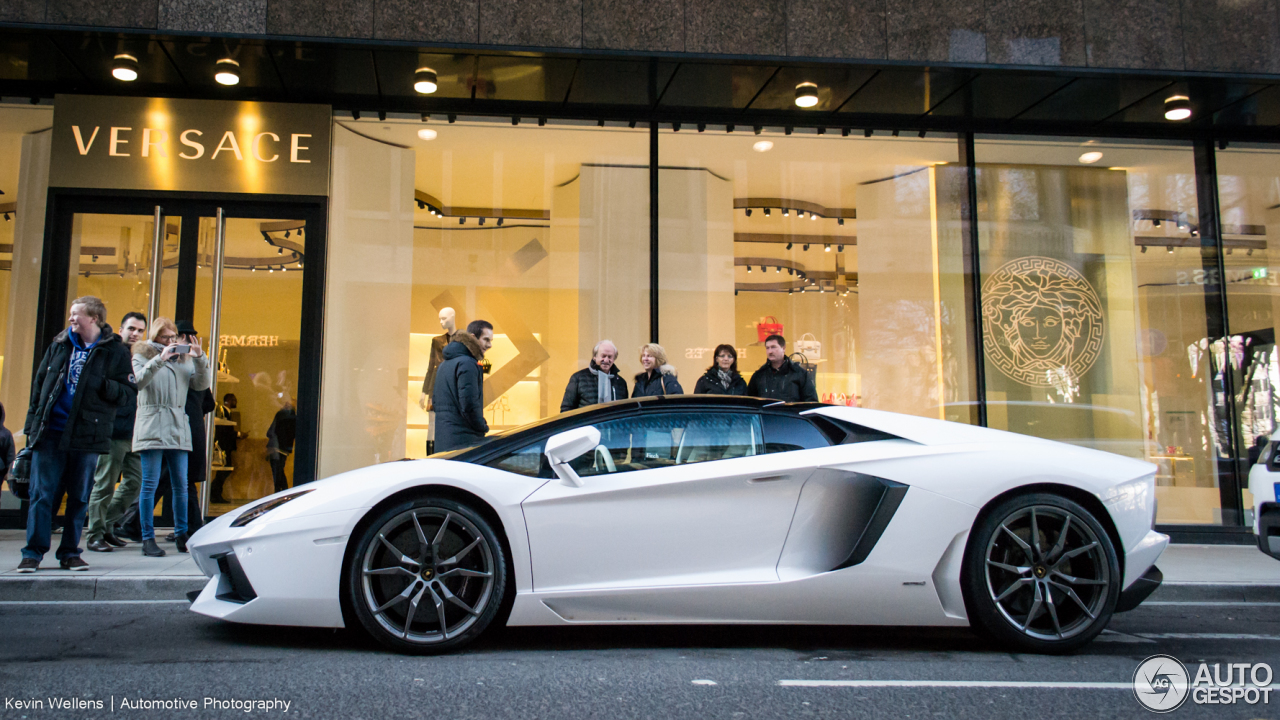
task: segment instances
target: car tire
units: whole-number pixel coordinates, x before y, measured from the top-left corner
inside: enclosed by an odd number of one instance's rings
[[[1050,493],[1029,493],[1008,498],[983,513],[975,524],[967,546],[961,579],[968,616],[975,629],[1018,651],[1051,654],[1071,652],[1087,644],[1106,627],[1118,602],[1122,580],[1113,540],[1090,511],[1070,499]]]
[[[347,604],[368,634],[387,647],[406,654],[439,654],[459,649],[478,638],[498,615],[506,593],[509,562],[496,533],[486,519],[472,507],[447,498],[422,497],[401,502],[378,513],[357,538],[346,573],[344,592]]]

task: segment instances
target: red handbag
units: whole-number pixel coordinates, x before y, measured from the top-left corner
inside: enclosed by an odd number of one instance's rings
[[[758,338],[758,342],[763,342],[772,334],[783,335],[784,329],[782,324],[777,321],[776,317],[772,316],[765,316],[760,319],[756,326]]]

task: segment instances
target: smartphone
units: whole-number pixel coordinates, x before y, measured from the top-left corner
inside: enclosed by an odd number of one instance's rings
[[[191,347],[189,344],[177,344],[173,346],[174,350],[174,354],[179,354],[184,355],[190,353]]]

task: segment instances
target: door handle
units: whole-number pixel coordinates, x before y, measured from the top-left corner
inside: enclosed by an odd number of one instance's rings
[[[747,482],[754,484],[772,482],[782,480],[784,480],[789,476],[785,475],[772,475],[752,478]]]

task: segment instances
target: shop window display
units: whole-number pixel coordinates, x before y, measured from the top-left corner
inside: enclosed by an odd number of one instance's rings
[[[43,247],[44,212],[48,170],[50,127],[52,123],[52,108],[46,106],[34,107],[25,102],[21,105],[0,105],[0,397],[5,409],[5,425],[16,437],[17,447],[22,447],[25,439],[20,437],[29,399],[32,355],[36,352],[34,346],[40,263]],[[9,491],[6,483],[0,495],[0,511],[18,512],[20,501]]]
[[[340,122],[335,130],[335,186],[327,305],[326,328],[326,368],[321,443],[321,476],[393,459],[426,457],[433,443],[432,376],[448,334],[480,318],[494,324],[494,341],[484,361],[484,416],[492,434],[558,413],[569,375],[589,365],[595,343],[606,338],[618,345],[624,378],[639,370],[639,347],[649,339],[648,131],[621,126],[512,124],[508,121],[407,122],[391,121]],[[345,374],[336,372],[331,360],[348,364]]]
[[[1259,459],[1259,452],[1276,429],[1277,413],[1280,409],[1280,355],[1276,350],[1276,319],[1280,314],[1280,263],[1268,244],[1280,234],[1280,156],[1274,147],[1233,145],[1217,152],[1218,186],[1229,314],[1230,354],[1223,361],[1230,369],[1236,415],[1237,457],[1242,459],[1243,474]],[[1246,487],[1243,491],[1245,513],[1252,513],[1253,499]]]
[[[762,129],[762,133],[660,132],[660,336],[685,388],[692,388],[714,362],[713,349],[724,342],[737,348],[737,367],[746,380],[766,362],[765,340],[774,333],[786,338],[788,358],[812,374],[820,401],[969,422],[975,421],[963,269],[965,247],[959,218],[965,170],[957,165],[958,145],[954,137],[909,138],[820,135],[813,129]]]
[[[1232,454],[1223,390],[1224,342],[1210,331],[1218,307],[1210,269],[1216,264],[1216,248],[1202,243],[1192,148],[1188,145],[1086,140],[1036,140],[1021,138],[980,138],[976,144],[982,311],[989,426],[1101,449],[1156,463],[1159,523],[1223,524],[1221,492]]]

